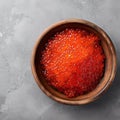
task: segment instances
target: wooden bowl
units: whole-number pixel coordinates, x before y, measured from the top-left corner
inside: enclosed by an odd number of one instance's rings
[[[96,99],[106,91],[111,84],[114,79],[116,71],[116,54],[114,46],[111,40],[108,36],[101,28],[94,24],[88,21],[79,19],[70,19],[68,20],[64,20],[54,24],[45,30],[40,36],[37,41],[35,45],[32,53],[32,57],[31,64],[32,72],[37,83],[41,89],[45,94],[53,99],[58,102],[68,104],[77,105],[89,103],[95,100]],[[72,28],[83,28],[93,32],[99,36],[100,37],[102,46],[106,57],[105,66],[105,70],[104,75],[101,81],[95,89],[87,94],[78,96],[79,97],[73,98],[69,98],[55,90],[50,86],[48,85],[42,72],[41,65],[40,66],[41,53],[45,48],[45,44],[47,43],[49,38],[55,34],[57,32],[59,32],[66,28]]]

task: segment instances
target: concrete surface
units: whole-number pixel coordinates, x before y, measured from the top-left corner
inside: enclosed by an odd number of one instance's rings
[[[81,106],[70,106],[64,105],[57,103],[46,96],[43,93],[38,87],[33,78],[30,67],[30,62],[31,52],[35,42],[40,33],[47,27],[53,23],[63,19],[74,18],[80,18],[88,20],[95,23],[100,26],[108,33],[112,40],[116,48],[117,53],[118,57],[118,69],[120,69],[120,12],[120,0],[0,0],[0,120],[114,120],[120,120],[120,70],[118,70],[115,80],[113,84],[106,94],[98,100],[93,103],[87,105]]]

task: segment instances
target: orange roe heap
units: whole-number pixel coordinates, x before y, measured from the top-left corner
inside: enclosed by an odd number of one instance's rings
[[[104,72],[104,66],[105,56],[103,52],[103,50],[101,46],[101,42],[98,36],[93,33],[90,33],[89,31],[82,29],[73,29],[69,28],[71,29],[66,29],[54,35],[49,41],[44,51],[43,52],[41,62],[43,66],[44,70],[44,74],[47,78],[47,82],[58,91],[64,94],[69,97],[77,97],[77,96],[85,94],[91,91],[96,88],[102,77]]]

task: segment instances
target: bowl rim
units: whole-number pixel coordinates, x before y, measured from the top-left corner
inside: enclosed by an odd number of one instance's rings
[[[77,105],[86,104],[91,102],[95,100],[101,96],[109,87],[113,81],[114,80],[117,68],[117,64],[116,51],[114,46],[110,38],[104,30],[97,25],[93,23],[83,19],[79,19],[73,18],[75,19],[69,19],[63,20],[53,24],[43,31],[38,38],[37,41],[34,46],[33,49],[31,57],[31,67],[32,73],[36,82],[41,90],[48,96],[54,100],[61,103],[72,105]],[[41,40],[47,33],[48,32],[54,28],[60,25],[66,24],[67,23],[79,23],[85,25],[86,25],[92,28],[96,31],[103,35],[107,40],[107,41],[111,47],[110,48],[112,52],[113,56],[112,59],[113,57],[113,68],[111,72],[112,73],[108,81],[101,91],[98,91],[100,92],[95,95],[97,96],[93,96],[93,97],[81,100],[73,101],[68,100],[60,98],[55,96],[47,90],[44,87],[40,81],[37,75],[36,69],[35,66],[35,58],[36,52]]]

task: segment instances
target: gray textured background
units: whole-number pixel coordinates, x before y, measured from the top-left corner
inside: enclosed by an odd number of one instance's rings
[[[113,84],[106,94],[98,100],[93,103],[87,105],[81,106],[69,106],[60,104],[55,102],[43,94],[41,90],[38,87],[34,80],[31,72],[30,63],[31,52],[37,38],[42,31],[47,27],[57,21],[70,18],[80,18],[88,20],[95,23],[100,26],[108,33],[112,40],[116,48],[117,53],[118,57],[118,69],[120,69],[120,33],[120,0],[0,0],[0,120],[114,120],[120,120],[120,71],[118,70],[115,80]]]

